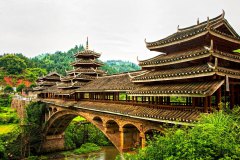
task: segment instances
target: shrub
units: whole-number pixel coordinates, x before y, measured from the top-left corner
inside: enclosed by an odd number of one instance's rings
[[[12,87],[8,85],[4,88],[4,93],[12,93],[14,91]]]
[[[93,143],[87,143],[83,144],[80,148],[74,150],[74,154],[82,154],[89,153],[94,151],[98,151],[101,150],[101,147],[100,147]]]
[[[18,85],[18,87],[16,89],[17,92],[22,92],[22,89],[26,88],[25,84],[22,84]]]
[[[206,115],[202,115],[199,122],[194,127],[190,128],[176,128],[168,131],[165,137],[159,136],[155,142],[150,142],[148,146],[140,151],[137,155],[125,155],[126,160],[130,159],[143,160],[151,160],[174,159],[178,160],[183,159],[187,160],[194,159],[238,159],[240,156],[240,130],[239,115],[235,114],[240,112],[239,107],[234,110],[228,113],[222,111],[211,114]]]

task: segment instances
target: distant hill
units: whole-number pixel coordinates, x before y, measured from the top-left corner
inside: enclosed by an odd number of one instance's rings
[[[83,45],[76,46],[72,48],[66,52],[58,51],[54,53],[45,53],[40,55],[33,58],[29,58],[25,56],[20,53],[11,53],[0,56],[0,84],[9,84],[5,77],[11,78],[11,85],[15,86],[18,85],[18,82],[26,81],[33,82],[40,76],[42,76],[52,71],[55,71],[63,75],[66,75],[66,70],[71,70],[72,68],[71,64],[75,59],[74,54],[84,49]],[[139,70],[141,69],[138,65],[128,61],[116,60],[109,60],[103,63],[105,64],[101,68],[109,74],[114,74]]]
[[[75,47],[66,52],[64,52],[58,51],[52,54],[46,53],[47,54],[42,54],[33,58],[32,59],[37,66],[38,68],[42,68],[47,70],[47,72],[56,71],[61,74],[64,75],[66,74],[65,70],[70,70],[72,69],[71,62],[75,61],[74,60],[74,54],[79,51],[81,51],[85,48],[81,45],[77,46],[77,44]],[[141,68],[139,66],[133,63],[128,61],[116,60],[109,60],[105,62],[103,67],[100,67],[109,74],[113,74],[125,72],[134,71],[138,70]]]
[[[142,69],[137,65],[134,63],[128,61],[116,60],[109,60],[103,63],[106,64],[101,68],[104,70],[109,74],[115,74],[120,73],[134,71]]]

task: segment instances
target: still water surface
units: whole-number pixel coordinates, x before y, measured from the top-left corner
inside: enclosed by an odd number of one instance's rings
[[[69,155],[68,157],[64,158],[59,158],[61,157],[57,158],[57,152],[54,157],[50,156],[50,160],[57,160],[55,159],[60,160],[115,160],[116,157],[119,153],[117,149],[115,147],[111,146],[105,146],[101,148],[103,149],[97,152],[94,152],[86,154],[78,155]]]

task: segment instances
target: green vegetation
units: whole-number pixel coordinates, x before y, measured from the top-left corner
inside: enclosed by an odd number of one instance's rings
[[[224,112],[222,111],[207,115],[203,115],[198,123],[194,127],[190,128],[179,128],[169,129],[165,136],[156,136],[155,140],[149,142],[148,146],[144,149],[140,150],[138,154],[134,155],[125,154],[126,160],[156,160],[169,159],[178,160],[186,159],[184,160],[201,159],[238,159],[240,156],[240,107],[236,107],[234,111],[227,110]]]
[[[97,151],[102,150],[100,149],[102,148],[97,145],[93,143],[84,143],[86,144],[82,144],[80,148],[76,149],[75,149],[73,153],[76,154],[80,155],[78,154],[84,154],[89,153],[95,151]]]
[[[19,145],[20,143],[18,138],[20,134],[19,124],[18,126],[19,119],[17,115],[16,111],[10,108],[11,101],[12,99],[10,95],[0,95],[0,159],[13,159],[17,157],[13,156],[20,153],[19,149]],[[14,143],[17,142],[16,144]]]
[[[17,92],[22,92],[23,89],[26,88],[25,84],[22,84],[18,85],[18,87],[16,89]]]
[[[0,125],[0,136],[2,134],[6,134],[12,132],[14,129],[15,128],[17,127],[17,124],[3,124],[5,125]],[[0,116],[1,118],[1,114]]]
[[[27,66],[23,59],[22,59],[17,56],[10,54],[8,54],[0,58],[0,67],[1,67],[8,73],[13,75],[20,74],[21,74],[24,69],[28,67]]]
[[[81,146],[82,144],[87,143],[92,143],[96,144],[100,146],[104,146],[111,145],[111,144],[109,141],[101,131],[94,126],[94,125],[87,122],[82,118],[75,118],[70,124],[67,128],[65,132],[65,145],[66,149],[75,149]]]
[[[4,93],[8,94],[13,92],[14,91],[12,87],[8,85],[4,88]]]
[[[234,50],[233,52],[240,53],[240,49],[236,49],[238,50]]]

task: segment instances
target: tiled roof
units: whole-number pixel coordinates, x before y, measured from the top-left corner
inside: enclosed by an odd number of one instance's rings
[[[133,90],[128,92],[128,95],[133,96],[180,96],[199,97],[203,97],[212,95],[224,82],[224,80],[219,80],[219,81],[199,82],[192,82],[176,83],[168,84],[170,83],[164,84],[146,84],[139,86]]]
[[[206,49],[197,49],[199,50],[195,50],[184,52],[183,52],[176,54],[163,54],[147,60],[139,61],[139,65],[143,67],[148,67],[163,66],[168,65],[185,62],[194,60],[202,58],[208,57],[212,54]]]
[[[240,63],[240,54],[238,53],[231,53],[223,52],[215,50],[214,51],[212,54],[213,56],[223,59],[235,62]]]
[[[150,120],[150,119],[155,120],[168,120],[172,121],[189,122],[197,121],[200,115],[200,111],[188,110],[177,110],[157,109],[140,106],[136,106],[125,104],[104,103],[98,102],[92,102],[82,101],[84,102],[79,102],[75,105],[74,106],[86,109],[98,111],[115,114],[120,114],[124,116],[129,116],[137,118],[142,118]]]
[[[132,81],[131,83],[131,77],[130,79],[131,74],[124,73],[125,74],[121,74],[109,76],[105,76],[97,78],[93,80],[84,86],[77,90],[77,92],[96,92],[113,91],[125,91],[130,90],[134,88],[134,85]]]
[[[71,83],[61,83],[57,84],[57,87],[60,88],[66,88],[79,87],[83,86],[87,83],[85,82],[75,82]]]
[[[57,85],[56,84],[56,82],[42,81],[43,82],[39,82],[38,85],[49,86]]]
[[[73,66],[80,65],[85,65],[86,64],[96,66],[102,66],[103,64],[104,63],[98,60],[94,60],[90,59],[86,60],[82,59],[79,59],[71,63]]]
[[[76,68],[76,69],[69,71],[66,72],[69,74],[73,74],[74,72],[77,73],[92,74],[105,74],[105,72],[99,69],[89,68],[88,69],[84,68]]]
[[[147,73],[140,76],[137,76],[131,81],[136,82],[141,82],[158,81],[173,80],[180,79],[193,78],[207,76],[213,75],[215,74],[214,69],[210,68],[211,67],[207,64],[202,64],[204,65],[196,65],[184,68],[170,69],[158,70],[154,70],[150,71]]]
[[[83,50],[85,51],[81,51],[75,54],[74,56],[77,57],[94,57],[98,58],[102,55],[99,53],[97,53],[91,50]]]
[[[183,122],[187,123],[196,122],[200,116],[201,112],[194,109],[190,107],[187,109],[175,110],[162,108],[158,109],[141,106],[136,105],[124,104],[109,103],[84,101],[77,102],[75,101],[68,101],[52,99],[42,99],[43,102],[57,105],[66,107],[73,106],[77,109],[91,110],[92,111],[104,113],[109,114],[127,116],[125,117],[130,117],[138,119],[143,119],[151,121],[155,121],[171,123],[177,123],[181,124]]]
[[[147,48],[151,50],[151,49],[160,48],[168,45],[169,44],[175,44],[175,42],[180,42],[187,39],[192,39],[192,37],[201,36],[205,35],[211,32],[215,32],[216,33],[232,39],[237,40],[239,41],[240,39],[239,35],[237,34],[229,24],[225,18],[224,20],[224,16],[223,14],[217,17],[201,23],[196,25],[191,26],[186,28],[180,29],[175,33],[167,37],[157,41],[153,42],[146,42],[146,44]],[[234,35],[229,35],[221,32],[215,29],[221,24],[226,24],[233,34]]]
[[[69,75],[61,78],[61,81],[65,81],[76,80],[74,79],[79,80],[91,80],[95,78],[94,76],[85,75],[85,74],[76,73],[76,76],[72,75]]]

